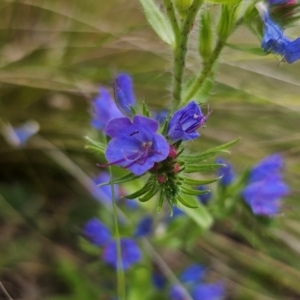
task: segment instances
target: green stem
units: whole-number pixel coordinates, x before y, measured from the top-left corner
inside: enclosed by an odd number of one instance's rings
[[[208,78],[212,72],[213,67],[221,52],[225,44],[224,41],[218,40],[217,44],[216,44],[215,48],[210,57],[204,65],[203,69],[202,70],[195,80],[189,92],[185,98],[182,102],[183,105],[192,99],[192,98],[202,86],[206,78]]]
[[[116,200],[115,198],[113,178],[112,168],[110,165],[109,170],[111,181],[111,187],[112,201],[113,207],[114,223],[114,227],[117,244],[117,287],[118,299],[121,300],[125,300],[126,298],[126,292],[125,277],[124,270],[122,264],[122,251],[121,246],[119,229],[118,220],[118,216]]]
[[[175,48],[177,47],[180,36],[180,32],[176,16],[173,4],[171,0],[163,0],[164,5],[167,13],[168,18],[171,24],[175,37]]]
[[[190,7],[186,16],[180,35],[179,42],[173,53],[174,57],[173,76],[172,91],[173,101],[172,110],[174,111],[178,108],[181,101],[181,96],[183,76],[184,72],[185,62],[187,50],[187,45],[189,34],[196,16],[199,9],[203,2],[203,0],[194,0],[193,4]]]

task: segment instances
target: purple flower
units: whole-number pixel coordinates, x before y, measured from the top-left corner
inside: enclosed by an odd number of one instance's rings
[[[282,171],[284,164],[282,156],[278,154],[274,154],[267,157],[262,160],[254,167],[252,169],[250,173],[249,180],[250,181],[252,182],[261,180],[272,174],[276,174]]]
[[[216,163],[220,164],[224,164],[225,166],[220,167],[217,172],[217,176],[219,177],[223,176],[222,177],[219,182],[220,182],[221,185],[226,186],[230,185],[234,180],[235,178],[235,173],[231,164],[224,159],[222,158],[218,158],[216,161]]]
[[[180,279],[183,283],[187,283],[192,284],[199,282],[203,277],[205,273],[205,268],[202,266],[197,264],[193,264],[184,270],[181,274]]]
[[[141,260],[141,252],[139,248],[134,240],[129,238],[122,238],[120,239],[121,247],[122,267],[126,270],[130,268],[133,265],[137,263]],[[116,240],[112,240],[108,243],[107,243],[104,249],[103,254],[103,260],[114,268],[117,269],[117,244]]]
[[[83,233],[87,239],[88,238],[94,245],[98,246],[102,246],[106,244],[111,238],[111,234],[109,230],[99,219],[95,218],[94,218],[90,220],[84,225],[83,232]]]
[[[124,115],[129,117],[132,116],[132,112],[130,108],[130,107],[134,107],[136,103],[133,87],[132,81],[131,77],[128,74],[122,73],[116,76],[114,83],[114,90],[115,100],[117,105],[120,110]]]
[[[106,186],[97,187],[97,189],[101,190],[107,197],[105,199],[101,199],[107,204],[111,204],[112,198],[111,185],[104,185]],[[102,172],[96,177],[94,179],[95,184],[98,185],[102,183],[109,182],[110,180],[110,175],[106,172]],[[119,199],[120,197],[120,192],[119,185],[115,184],[114,185],[114,191],[115,199]],[[108,200],[110,201],[107,201]]]
[[[169,299],[172,300],[184,300],[186,299],[184,290],[178,285],[173,285],[170,290],[169,295]]]
[[[106,157],[110,164],[114,164],[124,168],[126,168],[136,175],[141,175],[153,167],[154,163],[166,159],[169,153],[169,145],[163,136],[155,132],[158,130],[158,123],[154,120],[141,116],[134,116],[133,121],[128,118],[120,118],[111,120],[107,125],[105,129],[106,134],[112,138],[107,147],[106,152]]]
[[[99,94],[97,98],[93,101],[93,109],[92,114],[93,120],[92,118],[91,124],[94,128],[100,130],[104,129],[107,123],[112,119],[122,117],[123,115],[116,105],[114,101],[111,97],[107,89],[103,88],[100,88]]]
[[[159,124],[163,124],[168,116],[169,111],[166,109],[162,109],[162,110],[155,112],[152,114],[153,118],[157,121],[158,121]]]
[[[203,283],[195,286],[192,292],[192,296],[194,300],[219,300],[224,299],[225,291],[224,286],[222,282],[217,282],[215,283]]]
[[[211,192],[208,192],[208,193],[200,195],[197,196],[198,200],[203,204],[205,204],[203,205],[207,204],[211,197]],[[199,186],[198,189],[200,191],[204,191],[209,189],[205,186]]]
[[[134,235],[136,236],[134,237],[141,237],[146,236],[152,233],[153,227],[153,220],[151,216],[146,216],[142,218],[137,225],[137,227]]]
[[[199,105],[197,105],[195,101],[192,101],[184,107],[179,110],[174,114],[170,120],[168,127],[168,136],[171,140],[175,141],[182,140],[184,141],[194,139],[200,136],[198,132],[196,131],[199,127],[203,126],[208,117],[203,115]]]
[[[280,175],[271,174],[264,179],[250,183],[243,191],[242,194],[245,199],[246,203],[250,206],[254,214],[257,215],[271,216],[276,215],[279,211],[281,203],[281,198],[285,196],[289,193],[289,189],[287,185],[283,181]]]

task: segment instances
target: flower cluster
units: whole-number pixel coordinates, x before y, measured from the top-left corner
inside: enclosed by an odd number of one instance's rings
[[[94,245],[100,247],[104,247],[102,254],[102,258],[104,262],[111,266],[116,270],[118,266],[117,251],[117,241],[112,237],[110,232],[108,228],[97,218],[93,218],[87,222],[84,226],[83,231],[84,236]],[[122,266],[125,271],[141,260],[141,252],[135,241],[131,238],[120,238],[121,252],[121,256]]]
[[[267,8],[264,3],[261,2],[255,5],[260,14],[262,20],[264,24],[264,34],[261,45],[265,52],[271,52],[275,54],[278,54],[282,56],[283,60],[291,64],[300,58],[300,37],[292,41],[283,34],[283,30],[271,19]]]
[[[278,214],[281,204],[281,199],[289,193],[288,186],[284,182],[282,178],[283,160],[281,156],[277,154],[273,154],[263,160],[252,169],[249,176],[248,183],[242,194],[246,202],[251,208],[254,214],[259,215],[268,216],[272,216]]]
[[[128,74],[119,74],[114,81],[115,104],[106,89],[101,89],[100,95],[94,102],[92,125],[97,129],[101,129],[110,139],[105,151],[105,157],[109,163],[100,165],[102,167],[115,165],[129,170],[134,177],[129,177],[128,181],[148,173],[150,177],[143,188],[132,195],[126,195],[130,199],[137,198],[143,202],[147,201],[155,195],[159,195],[160,199],[158,204],[159,210],[165,200],[172,207],[179,201],[188,207],[197,207],[185,200],[183,194],[194,195],[202,195],[204,200],[207,190],[197,189],[197,181],[186,176],[186,174],[197,172],[204,167],[198,164],[203,159],[194,157],[197,163],[185,159],[182,154],[184,150],[182,142],[195,139],[201,135],[196,131],[206,123],[209,113],[205,116],[196,102],[192,101],[171,115],[166,109],[160,113],[154,113],[153,119],[144,103],[142,114],[138,114],[133,89],[132,80]]]

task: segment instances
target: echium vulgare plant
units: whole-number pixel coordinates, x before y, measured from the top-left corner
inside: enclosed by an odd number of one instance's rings
[[[199,153],[190,153],[187,148],[190,142],[200,137],[201,128],[210,123],[210,109],[204,114],[201,104],[207,101],[213,84],[219,58],[224,47],[243,48],[229,43],[229,38],[239,26],[245,26],[258,36],[261,41],[260,55],[271,53],[280,55],[283,62],[294,63],[299,57],[299,39],[291,39],[283,33],[282,26],[272,17],[271,6],[278,6],[276,10],[281,10],[282,6],[291,6],[291,1],[269,1],[257,3],[238,0],[220,1],[216,4],[201,0],[162,0],[162,7],[152,0],[140,0],[148,22],[161,39],[169,46],[172,53],[171,100],[162,111],[152,112],[144,102],[137,101],[134,91],[132,78],[126,73],[116,75],[113,85],[113,95],[105,88],[101,88],[98,97],[93,101],[91,125],[106,137],[106,141],[88,138],[89,144],[88,148],[97,152],[103,159],[97,164],[101,168],[109,167],[110,175],[107,181],[99,184],[100,188],[111,184],[111,194],[115,220],[115,233],[113,238],[102,223],[94,220],[85,227],[85,236],[94,244],[104,245],[103,259],[117,270],[119,283],[124,286],[118,291],[118,299],[125,299],[125,283],[123,258],[130,266],[140,261],[140,251],[133,240],[119,238],[118,216],[114,185],[129,184],[136,179],[141,187],[124,194],[121,198],[138,200],[142,203],[150,201],[155,202],[159,213],[165,204],[169,207],[170,217],[163,220],[165,226],[171,223],[179,216],[189,214],[196,222],[201,223],[203,216],[197,208],[201,207],[217,219],[226,217],[233,212],[236,203],[244,203],[253,214],[265,217],[275,216],[280,208],[281,198],[287,194],[288,190],[279,173],[263,176],[258,179],[252,178],[266,169],[279,163],[279,158],[274,157],[253,169],[249,178],[248,173],[237,181],[235,173],[225,159],[219,159],[214,162],[209,162],[210,158],[226,152],[238,139]],[[188,40],[197,33],[197,58],[199,62],[198,72],[191,74],[186,66],[189,54],[195,52]],[[193,297],[183,290],[184,297],[178,298],[183,286],[177,289],[177,283],[173,282],[170,294],[175,295],[172,299],[199,299],[200,291],[210,293],[205,285],[197,285]],[[153,219],[149,215],[145,220],[140,220],[138,229],[134,231],[134,238],[152,233]],[[112,165],[126,170],[126,174],[115,179],[112,175]],[[217,175],[210,179],[200,178],[199,173],[215,170]],[[212,195],[206,185],[218,181],[217,196]],[[222,299],[223,284],[214,289],[217,296],[208,299]],[[285,26],[292,22],[294,18],[286,18]],[[129,248],[134,244],[133,255]],[[291,8],[289,15],[295,13]],[[244,202],[237,202],[242,198]]]

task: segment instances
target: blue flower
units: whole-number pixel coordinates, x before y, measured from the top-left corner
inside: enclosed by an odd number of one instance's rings
[[[175,141],[182,140],[184,141],[194,139],[200,136],[196,130],[200,127],[204,125],[208,117],[203,115],[199,105],[197,105],[195,101],[192,101],[184,107],[180,109],[174,114],[170,120],[168,127],[168,136],[171,140]]]
[[[284,164],[282,156],[278,154],[274,154],[267,157],[261,161],[257,165],[253,167],[250,173],[249,180],[251,182],[258,181],[264,179],[268,176],[272,174],[276,174],[282,171]]]
[[[92,114],[93,120],[92,118],[91,124],[94,128],[100,130],[104,129],[107,123],[112,119],[122,117],[123,115],[116,105],[114,101],[111,97],[110,94],[107,89],[103,88],[100,88],[99,94],[97,98],[93,101],[93,109]]]
[[[203,279],[205,272],[205,268],[202,266],[198,264],[193,264],[185,269],[181,274],[180,276],[180,280],[185,283],[193,284],[198,282],[202,279]]]
[[[261,45],[265,52],[270,52],[281,55],[283,58],[283,60],[291,64],[300,58],[300,38],[295,39],[297,40],[292,41],[283,35],[282,29],[275,23],[271,19],[268,11],[266,6],[261,2],[256,4],[256,8],[257,8],[264,23],[264,34]]]
[[[225,291],[224,286],[222,282],[217,282],[215,283],[202,283],[198,285],[195,286],[192,292],[192,296],[194,300],[219,300],[224,299],[225,293]]]
[[[223,176],[222,177],[219,181],[221,185],[226,186],[230,185],[234,180],[236,176],[235,177],[235,173],[231,164],[224,159],[222,158],[218,158],[216,161],[216,163],[220,164],[224,164],[225,166],[220,167],[217,172],[217,176],[219,177]]]
[[[132,112],[130,108],[130,107],[134,107],[136,103],[133,87],[132,81],[131,77],[128,74],[122,73],[116,76],[114,83],[114,90],[115,100],[118,107],[122,113],[126,116],[130,117],[132,116]]]
[[[169,111],[166,109],[162,109],[162,110],[152,113],[153,118],[157,121],[158,121],[159,124],[163,124],[168,116]]]
[[[150,216],[146,216],[142,218],[137,225],[137,227],[134,235],[136,236],[134,237],[139,237],[146,236],[152,233],[153,227],[153,218]]]
[[[154,163],[166,159],[169,153],[169,145],[163,136],[155,132],[158,130],[158,123],[154,120],[141,116],[134,116],[133,121],[128,118],[120,118],[111,120],[107,125],[105,129],[106,134],[112,138],[107,147],[106,152],[106,157],[110,164],[114,164],[124,168],[126,168],[136,175],[141,175],[153,167]]]
[[[199,195],[197,197],[200,202],[205,205],[206,204],[207,204],[211,197],[211,193],[209,190],[209,192],[205,194]],[[209,189],[207,187],[202,185],[203,186],[199,186],[198,189],[200,191],[204,191]]]
[[[289,189],[287,185],[283,181],[280,175],[274,174],[269,174],[269,176],[259,181],[252,182],[243,190],[242,194],[245,199],[246,203],[250,206],[254,214],[257,215],[272,216],[278,214],[281,204],[281,198],[285,196],[289,193]]]
[[[139,248],[134,240],[129,238],[122,238],[120,239],[122,258],[122,266],[124,270],[128,269],[132,266],[137,263],[141,260],[141,252]],[[117,269],[117,244],[116,240],[112,240],[108,243],[107,243],[104,249],[102,258],[105,262],[113,267],[113,268]]]
[[[109,230],[99,219],[95,218],[94,218],[90,220],[84,225],[83,232],[83,233],[87,239],[88,238],[91,242],[92,243],[97,246],[102,246],[106,244],[111,238],[111,234]]]
[[[40,127],[38,123],[35,121],[28,121],[17,127],[13,127],[9,124],[5,124],[2,129],[2,133],[4,137],[11,146],[18,147],[24,147],[28,140],[38,132]]]

